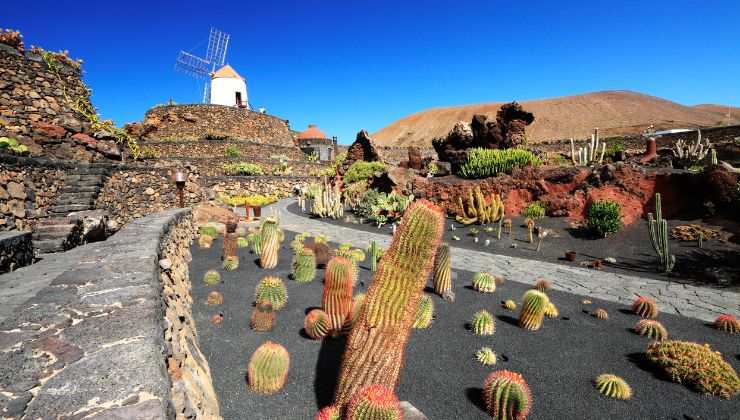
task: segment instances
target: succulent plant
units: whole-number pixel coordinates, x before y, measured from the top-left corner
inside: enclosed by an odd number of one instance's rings
[[[215,238],[219,236],[219,232],[217,228],[215,226],[211,226],[205,225],[207,226],[202,226],[198,228],[198,234],[202,236],[208,236],[212,238]]]
[[[313,339],[317,340],[321,339],[327,335],[331,329],[329,317],[326,312],[320,309],[312,309],[307,315],[304,320],[304,329],[307,335]]]
[[[315,420],[341,420],[340,410],[335,406],[328,406],[321,409],[316,415]]]
[[[350,317],[350,327],[354,326],[354,325],[359,317],[366,295],[363,293],[359,293],[354,296],[352,304],[352,309]]]
[[[203,282],[208,285],[213,285],[219,283],[221,280],[221,276],[219,272],[215,270],[207,270],[203,277]]]
[[[272,308],[277,311],[283,308],[288,300],[287,291],[283,282],[280,278],[272,276],[266,276],[257,284],[255,295],[255,302],[266,300],[272,304]]]
[[[200,235],[198,238],[198,244],[199,248],[204,249],[210,249],[213,243],[213,239],[211,236],[205,235]]]
[[[290,362],[290,357],[288,351],[282,346],[276,343],[270,341],[266,341],[255,350],[248,364],[247,377],[249,387],[252,391],[263,394],[272,394],[278,392],[284,385],[288,374]]]
[[[367,251],[370,254],[371,270],[373,272],[377,271],[377,264],[381,257],[383,253],[383,251],[376,241],[371,241]]]
[[[245,237],[238,237],[237,240],[237,247],[240,248],[245,248],[249,247],[249,240]]]
[[[656,320],[642,319],[638,321],[634,328],[635,332],[642,336],[648,337],[658,341],[662,341],[668,339],[668,333],[664,326]]]
[[[536,290],[528,290],[523,297],[522,307],[519,318],[519,326],[529,330],[537,330],[541,327],[547,305],[549,304],[549,299],[545,294]]]
[[[430,295],[424,295],[421,299],[419,305],[417,309],[414,323],[411,328],[420,329],[426,329],[431,325],[433,317],[434,311],[434,307],[432,299]]]
[[[433,286],[435,293],[443,297],[452,290],[452,284],[451,265],[449,244],[443,242],[439,247],[434,261],[433,282]]]
[[[313,250],[306,248],[299,249],[294,257],[292,266],[293,270],[292,276],[294,280],[301,283],[305,283],[313,281],[316,273],[316,259]]]
[[[225,259],[231,256],[237,256],[237,242],[238,238],[235,233],[231,233],[227,232],[224,236],[222,244],[222,259]]]
[[[612,374],[605,373],[600,375],[595,378],[594,383],[595,386],[600,393],[608,397],[623,400],[627,400],[631,398],[632,394],[632,389],[626,381],[620,377]]]
[[[537,278],[535,285],[534,284],[534,289],[543,293],[547,291],[552,287],[551,283],[547,280],[543,278],[539,278],[538,280]]]
[[[509,299],[504,302],[503,305],[504,308],[511,311],[515,310],[517,306],[515,302],[514,301]]]
[[[609,318],[608,312],[604,309],[602,308],[598,308],[592,312],[592,316],[600,320],[608,320]]]
[[[239,257],[237,256],[229,256],[223,259],[223,269],[227,271],[234,271],[238,268],[239,264]]]
[[[474,314],[470,324],[471,329],[474,334],[479,335],[493,335],[495,331],[495,322],[493,317],[488,311],[484,310],[480,310]]]
[[[364,261],[365,257],[365,253],[361,249],[355,248],[351,248],[351,244],[346,243],[340,245],[336,251],[335,255],[347,258],[351,262],[353,266],[352,277],[352,282],[353,286],[357,284],[359,280],[359,262]]]
[[[484,224],[492,223],[497,221],[503,217],[505,211],[504,204],[499,194],[491,194],[487,201],[478,185],[475,188],[468,191],[467,203],[464,203],[462,195],[457,197],[459,211],[456,217],[456,221],[465,225],[468,225],[473,223]],[[477,229],[473,228],[475,232],[472,236],[477,235]]]
[[[250,327],[254,330],[263,332],[273,330],[275,316],[272,304],[267,300],[260,300],[255,305],[250,321]]]
[[[322,297],[322,306],[328,315],[330,320],[330,329],[335,332],[339,332],[351,314],[352,306],[352,288],[355,269],[354,263],[346,257],[336,256],[331,259],[327,265],[325,274],[324,289]]]
[[[728,314],[723,314],[715,318],[714,325],[717,329],[733,334],[740,332],[740,322],[737,318],[732,315]]]
[[[212,291],[208,294],[206,302],[209,305],[221,305],[223,302],[223,297],[220,292],[214,291]]]
[[[252,253],[257,256],[260,256],[261,252],[261,245],[262,241],[260,232],[252,232],[247,235],[247,241],[251,244],[252,249]]]
[[[261,242],[260,246],[261,250],[260,254],[260,266],[264,269],[271,269],[277,266],[278,262],[280,243],[280,231],[276,219],[269,217],[263,222],[261,229]]]
[[[531,393],[527,384],[523,377],[519,374],[508,370],[493,371],[484,382],[483,397],[488,413],[493,419],[500,420],[524,420],[530,412],[533,402]]]
[[[551,302],[545,307],[544,315],[548,318],[552,318],[550,319],[556,318],[559,316],[559,312],[556,306]]]
[[[472,281],[472,287],[477,291],[483,293],[494,293],[496,289],[496,282],[495,277],[491,274],[487,272],[479,272],[474,274]]]
[[[635,314],[639,315],[644,318],[655,319],[658,315],[658,310],[656,302],[652,299],[648,297],[643,296],[639,296],[634,302],[632,306],[632,310]]]
[[[497,356],[490,347],[483,347],[477,351],[475,355],[477,361],[486,366],[495,365],[497,361]]]
[[[361,389],[354,395],[349,404],[346,417],[347,420],[403,420],[403,415],[398,400],[391,390],[379,384],[372,384]]]

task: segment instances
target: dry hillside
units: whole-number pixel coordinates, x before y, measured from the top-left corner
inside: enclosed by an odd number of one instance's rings
[[[629,91],[605,91],[580,95],[537,100],[520,101],[524,108],[535,114],[535,122],[526,129],[531,142],[570,138],[586,138],[596,126],[605,136],[635,134],[652,124],[661,129],[712,126],[727,122],[727,106],[709,105],[686,106],[656,97]],[[386,146],[406,146],[410,145],[431,146],[431,140],[435,137],[444,136],[456,122],[461,120],[469,122],[474,114],[485,114],[495,118],[496,113],[503,102],[433,109],[414,114],[399,120],[373,134],[373,138],[379,143]],[[732,108],[730,123],[740,124],[740,108]]]

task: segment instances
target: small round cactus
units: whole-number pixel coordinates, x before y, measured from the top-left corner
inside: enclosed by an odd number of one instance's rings
[[[513,300],[509,299],[510,300],[506,300],[503,304],[503,307],[508,310],[512,311],[516,309],[517,305],[516,304]]]
[[[208,285],[213,285],[219,283],[221,280],[221,276],[219,272],[215,270],[209,270],[204,274],[203,278],[203,282]]]
[[[250,322],[250,326],[253,330],[263,332],[273,330],[275,316],[272,305],[268,300],[262,300],[257,302],[251,316]]]
[[[714,324],[715,328],[733,334],[740,332],[740,321],[735,316],[728,314],[722,314],[715,319]]]
[[[556,318],[559,316],[559,312],[556,306],[551,302],[546,306],[544,314],[547,318],[551,318],[552,319]]]
[[[598,391],[602,394],[608,397],[623,400],[627,400],[631,398],[632,394],[631,388],[623,378],[612,374],[602,374],[595,378],[594,383]]]
[[[208,294],[206,302],[209,305],[219,305],[223,304],[223,297],[220,292],[214,291],[212,291]]]
[[[316,273],[316,259],[313,250],[307,248],[298,249],[293,261],[293,271],[292,276],[294,280],[301,283],[305,283],[313,281]]]
[[[201,234],[198,238],[198,244],[199,248],[204,249],[210,249],[213,243],[213,237],[206,235]]]
[[[347,409],[346,420],[403,420],[403,415],[398,400],[392,391],[381,385],[373,384],[360,389],[352,398]]]
[[[496,355],[490,347],[483,347],[477,351],[475,355],[477,361],[484,365],[488,366],[496,364],[497,359]]]
[[[655,320],[643,319],[638,321],[634,328],[635,332],[640,335],[648,337],[658,341],[662,341],[668,339],[668,333],[664,326],[659,322]]]
[[[277,392],[284,386],[288,373],[290,362],[290,357],[288,351],[282,346],[271,341],[267,341],[256,349],[251,358],[248,365],[247,376],[249,386],[252,391],[263,394],[272,394]]]
[[[658,315],[658,310],[656,302],[652,299],[644,296],[639,296],[634,302],[632,306],[632,311],[643,318],[651,319],[655,319]]]
[[[328,316],[322,309],[312,309],[307,315],[304,320],[304,330],[308,336],[315,340],[319,340],[325,337],[330,330],[330,321]]]
[[[500,275],[496,275],[495,277],[494,275],[496,285],[499,286],[505,282],[505,278],[504,277]]]
[[[320,410],[316,415],[315,420],[341,420],[340,411],[336,406],[327,406]]]
[[[240,248],[248,248],[249,246],[249,240],[245,237],[238,237],[237,240],[237,247]]]
[[[522,307],[519,318],[519,326],[532,331],[537,330],[541,327],[544,316],[545,309],[549,303],[548,297],[542,292],[535,290],[528,290],[523,297]]]
[[[484,382],[483,397],[488,413],[493,419],[502,420],[506,419],[519,420],[524,420],[530,412],[532,404],[532,396],[528,386],[524,379],[520,374],[506,370],[499,370],[491,373]]]
[[[424,329],[428,328],[431,324],[433,319],[434,307],[432,299],[430,295],[424,295],[421,299],[415,315],[415,320],[413,324],[412,328],[419,329]]]
[[[477,335],[493,335],[495,331],[495,322],[493,317],[488,311],[484,310],[480,310],[474,314],[470,324],[472,332]]]
[[[485,272],[479,272],[474,275],[472,281],[472,287],[477,291],[483,293],[494,293],[496,289],[496,281],[494,276],[489,273]]]
[[[266,300],[270,302],[274,310],[280,310],[285,306],[288,297],[284,283],[280,278],[272,276],[265,276],[256,287],[255,302]]]
[[[603,308],[599,308],[592,312],[592,316],[600,320],[608,320],[609,318],[608,312],[604,309]]]
[[[238,268],[239,264],[239,257],[237,256],[228,256],[224,258],[223,262],[223,266],[224,270],[229,271],[234,271]]]
[[[547,291],[552,287],[551,283],[547,280],[543,278],[540,278],[535,281],[534,289],[543,293]]]

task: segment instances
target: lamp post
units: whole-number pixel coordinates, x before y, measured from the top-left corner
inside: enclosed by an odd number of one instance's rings
[[[186,173],[182,170],[178,169],[175,174],[175,183],[178,190],[179,207],[184,207],[184,189],[187,178]]]

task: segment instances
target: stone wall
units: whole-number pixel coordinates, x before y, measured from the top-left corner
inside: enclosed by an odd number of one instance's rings
[[[19,232],[0,232],[0,273],[5,273],[16,269],[23,266],[29,265],[33,262],[34,256],[31,236],[31,232]]]
[[[274,195],[279,198],[283,198],[291,196],[296,188],[302,188],[313,182],[318,182],[321,178],[313,177],[210,177],[204,178],[201,182],[208,190],[210,194],[214,197],[225,194],[238,194],[242,193],[253,194]]]
[[[205,140],[189,141],[146,141],[142,143],[159,153],[161,158],[176,157],[186,158],[191,157],[225,157],[226,148],[229,147],[238,149],[241,157],[246,158],[258,157],[267,158],[274,155],[284,155],[291,160],[306,160],[306,156],[298,147],[290,146],[284,146],[277,144],[266,144],[249,141],[225,140]]]
[[[9,164],[0,160],[0,231],[17,229],[27,231],[32,229],[37,219],[45,215],[63,184],[64,169],[57,167],[39,166],[31,159],[21,159],[19,164]]]
[[[264,174],[279,174],[278,170],[280,166],[279,160],[267,158],[232,158],[214,157],[212,158],[170,158],[157,160],[157,165],[165,166],[182,167],[187,165],[196,167],[200,174],[206,176],[223,176],[228,175],[225,165],[245,162],[259,165],[263,170]],[[318,176],[330,166],[324,163],[314,162],[289,160],[285,162],[291,169],[290,175],[301,176]]]

